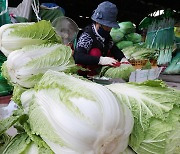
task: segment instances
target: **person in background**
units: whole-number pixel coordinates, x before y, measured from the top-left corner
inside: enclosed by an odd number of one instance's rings
[[[118,65],[120,61],[126,61],[128,62],[124,55],[122,51],[118,49],[118,47],[114,44],[110,35],[110,32],[112,28],[119,28],[119,26],[116,20],[118,12],[116,5],[108,1],[103,1],[105,2],[100,3],[94,12],[91,18],[93,20],[92,24],[85,27],[82,33],[77,41],[77,44],[74,53],[74,59],[76,64],[80,64],[81,66],[90,70],[85,72],[81,71],[80,70],[79,75],[83,75],[84,76],[88,75],[90,76],[97,75],[99,70],[100,70],[101,66],[107,65],[110,66],[117,66],[117,63]]]

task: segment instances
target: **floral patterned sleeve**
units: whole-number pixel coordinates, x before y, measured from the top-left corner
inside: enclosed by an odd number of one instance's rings
[[[93,56],[89,55],[89,52],[92,46],[93,40],[89,34],[85,32],[83,33],[82,33],[78,40],[74,54],[74,59],[76,64],[92,65],[95,65],[99,63],[99,59],[100,57]]]
[[[84,48],[86,50],[87,54],[90,49],[92,45],[93,40],[89,34],[85,32],[83,33],[82,34],[79,39],[77,43],[76,49],[77,48]]]

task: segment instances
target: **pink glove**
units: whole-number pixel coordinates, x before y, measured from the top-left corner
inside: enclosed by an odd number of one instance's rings
[[[99,62],[100,65],[108,65],[112,66],[118,62],[118,61],[113,58],[109,57],[102,57],[101,55]]]

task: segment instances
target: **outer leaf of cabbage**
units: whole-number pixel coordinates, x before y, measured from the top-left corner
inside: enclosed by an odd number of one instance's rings
[[[131,33],[127,35],[126,34],[126,38],[128,41],[132,41],[134,43],[140,43],[142,40],[142,36],[140,34],[136,33]]]
[[[54,29],[49,21],[42,20],[42,21],[35,23],[25,23],[7,24],[0,27],[0,49],[4,55],[8,56],[11,52],[15,50],[20,49],[27,45],[34,45],[41,44],[49,42],[54,43],[52,42],[56,42],[61,43],[61,39],[56,33]]]
[[[124,41],[117,42],[116,45],[119,49],[123,49],[130,46],[133,46],[133,42],[132,41],[128,41],[122,40]]]
[[[124,35],[121,31],[120,28],[112,28],[110,32],[110,34],[112,38],[113,42],[118,42],[123,39]]]
[[[120,30],[124,33],[122,34],[126,34],[124,35],[135,32],[135,27],[132,22],[128,21],[124,21],[126,22],[120,22],[119,24]]]
[[[24,134],[19,134],[14,137],[13,138],[9,143],[3,152],[3,154],[13,154],[22,153],[27,147],[29,143],[30,145],[31,140],[30,139],[26,133],[22,133]]]
[[[0,153],[2,154],[4,150],[8,144],[10,142],[11,138],[7,133],[4,133],[0,135]]]
[[[22,108],[20,97],[21,97],[21,94],[27,90],[29,90],[27,88],[23,88],[23,87],[16,84],[17,85],[14,85],[13,89],[13,93],[11,99],[12,100],[18,105],[18,107]]]
[[[131,74],[131,72],[135,71],[134,67],[130,64],[122,64],[118,67],[108,67],[107,70],[106,68],[104,72],[102,72],[102,75],[100,72],[101,75],[109,78],[121,78],[126,81],[129,81],[129,77]],[[106,66],[101,69],[103,70],[102,71],[104,70],[102,69],[107,67]]]
[[[63,71],[69,68],[70,67],[74,66],[71,61],[72,51],[70,47],[60,44],[44,44],[40,45],[35,45],[27,46],[19,50],[13,51],[15,52],[10,53],[5,63],[2,67],[3,71],[3,76],[10,80],[13,84],[18,84],[22,86],[23,87],[30,88],[34,86],[48,69],[59,71]]]
[[[49,149],[47,149],[43,147],[38,147],[38,145],[31,141],[30,137],[25,133],[21,133],[23,134],[18,134],[14,137],[13,138],[9,143],[3,152],[3,154],[52,154],[53,152]]]
[[[69,75],[67,75],[62,72],[57,72],[48,70],[40,81],[35,87],[33,99],[29,102],[30,106],[25,107],[28,112],[30,125],[33,134],[40,135],[55,153],[72,154],[88,154],[92,153],[97,154],[103,153],[114,154],[124,151],[128,144],[128,138],[133,126],[133,119],[130,110],[125,105],[121,104],[109,90],[103,86],[89,81],[79,79]],[[27,101],[28,90],[21,97],[22,104]]]
[[[168,88],[163,82],[158,80],[156,81],[150,81],[150,80],[143,83],[126,83],[107,85],[106,87],[116,94],[119,99],[124,103],[128,105],[133,114],[135,121],[133,131],[131,135],[129,144],[133,149],[136,152],[140,154],[156,154],[173,153],[180,145],[180,139],[179,130],[178,126],[180,125],[180,91],[174,89]]]

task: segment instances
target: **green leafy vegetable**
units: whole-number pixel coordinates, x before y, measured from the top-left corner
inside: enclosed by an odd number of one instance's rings
[[[121,32],[124,34],[134,33],[135,31],[135,27],[133,23],[129,21],[124,21],[126,22],[120,22],[119,25]]]
[[[20,49],[28,45],[35,45],[47,43],[61,43],[61,39],[56,33],[54,29],[49,21],[48,21],[43,20],[36,23],[20,23],[10,24],[6,24],[0,27],[0,49],[4,55],[8,56],[12,51]]]
[[[12,139],[4,150],[2,154],[53,154],[53,152],[51,150],[44,147],[40,147],[32,141],[31,140],[29,136],[25,133],[20,133],[22,134],[18,134],[12,138]]]
[[[128,59],[133,59],[137,60],[146,59],[157,59],[158,55],[157,51],[154,49],[147,48],[144,44],[133,44],[133,46],[129,46],[122,49],[122,51]]]
[[[136,153],[143,154],[161,154],[159,153],[165,154],[174,153],[179,148],[180,144],[180,135],[179,131],[180,121],[180,91],[175,89],[169,88],[160,80],[149,80],[142,83],[126,83],[107,85],[106,87],[110,89],[120,100],[122,102],[129,106],[129,108],[132,112],[135,120],[133,131],[131,135],[129,144]]]
[[[100,76],[102,76],[110,78],[121,78],[126,81],[129,81],[129,78],[131,74],[131,72],[135,71],[134,67],[130,64],[122,64],[118,67],[114,67],[104,66],[101,71],[100,74]]]
[[[180,50],[179,53],[177,53],[175,57],[174,56],[171,62],[168,67],[164,70],[163,74],[180,74]]]
[[[56,72],[49,69],[43,76],[39,83],[35,86],[34,90],[28,90],[23,93],[21,97],[21,101],[25,111],[29,116],[29,126],[31,130],[31,134],[39,135],[48,145],[52,149],[54,153],[69,153],[67,152],[76,153],[101,153],[114,154],[122,152],[126,149],[128,142],[128,138],[131,132],[133,125],[133,119],[130,110],[120,102],[118,102],[116,98],[108,89],[101,85],[75,77],[66,74],[62,72]]]
[[[11,137],[9,135],[5,133],[4,133],[0,135],[0,153],[2,154],[4,150],[10,141]]]
[[[110,32],[110,34],[112,38],[113,42],[118,42],[123,39],[124,35],[121,31],[120,28],[112,28]]]
[[[140,43],[142,39],[142,36],[140,34],[136,33],[131,33],[126,35],[126,39],[129,41],[132,41],[134,43]]]
[[[40,45],[34,45],[23,47],[22,49],[14,51],[8,56],[7,61],[3,64],[2,69],[3,76],[13,84],[18,84],[23,87],[28,88],[30,88],[34,86],[40,79],[45,72],[49,69],[55,70],[58,71],[63,71],[75,65],[73,59],[71,58],[72,56],[72,52],[71,48],[65,45],[61,44],[44,44]]]
[[[127,41],[123,40],[121,41],[116,43],[116,46],[120,49],[124,49],[125,48],[133,45],[133,42],[131,41]]]
[[[149,60],[148,60],[145,65],[140,69],[142,70],[151,69],[152,66]]]

